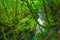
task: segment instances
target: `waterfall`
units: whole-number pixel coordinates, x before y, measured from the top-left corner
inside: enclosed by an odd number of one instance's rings
[[[42,20],[44,18],[43,14],[44,15],[43,13],[38,13],[39,18],[38,18],[37,22],[38,20],[39,24],[43,25],[44,24],[44,20]],[[43,32],[44,30],[45,29],[40,26],[38,26],[38,23],[36,27],[36,32],[41,32],[39,28],[40,27],[42,30]],[[41,18],[42,18],[42,19],[41,19]]]

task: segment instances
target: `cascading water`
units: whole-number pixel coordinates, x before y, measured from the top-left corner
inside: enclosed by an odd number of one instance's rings
[[[39,24],[43,25],[44,24],[44,20],[42,20],[44,17],[44,14],[42,13],[38,13],[39,18],[38,19]],[[43,32],[44,30],[44,28],[43,28],[37,24],[36,29],[37,31],[35,32],[41,32],[39,28],[41,28]],[[42,19],[41,19],[41,18],[42,18]]]
[[[40,33],[39,32],[41,33],[40,27],[42,30],[42,31],[46,30],[37,24],[36,27],[36,32],[33,38],[33,40],[37,40],[36,33]],[[38,13],[39,18],[37,20],[41,26],[42,25],[44,24],[44,20],[40,19],[45,17],[43,16],[44,14],[43,13]]]

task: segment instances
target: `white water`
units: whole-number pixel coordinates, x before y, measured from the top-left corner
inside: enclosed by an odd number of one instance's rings
[[[38,19],[39,24],[43,25],[44,24],[44,20],[41,20],[42,17],[43,19],[43,14],[42,13],[38,13],[39,18]],[[44,30],[45,29],[40,26],[38,26],[38,25],[37,23],[36,29],[37,31],[35,32],[41,32],[39,28],[40,27],[42,30],[43,32]]]

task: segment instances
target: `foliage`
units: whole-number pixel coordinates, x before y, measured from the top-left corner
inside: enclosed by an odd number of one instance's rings
[[[60,32],[60,1],[58,0],[0,0],[0,40],[60,40],[60,36],[58,35],[60,35],[59,30]],[[38,17],[38,13],[42,14],[41,13],[44,15],[42,19],[41,20],[43,19],[45,21],[43,25],[39,24],[38,20],[37,22],[39,15]],[[41,32],[38,32],[37,34],[36,29],[37,31],[36,27],[37,23]],[[42,31],[42,29],[43,28],[46,30]]]

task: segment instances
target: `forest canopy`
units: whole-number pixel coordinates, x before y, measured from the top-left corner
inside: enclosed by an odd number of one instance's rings
[[[0,0],[0,40],[60,40],[60,0]],[[40,21],[39,23],[39,20],[45,21],[44,22],[43,24],[39,24],[42,22]],[[38,25],[38,29],[37,28]],[[39,31],[37,30],[39,29]]]

